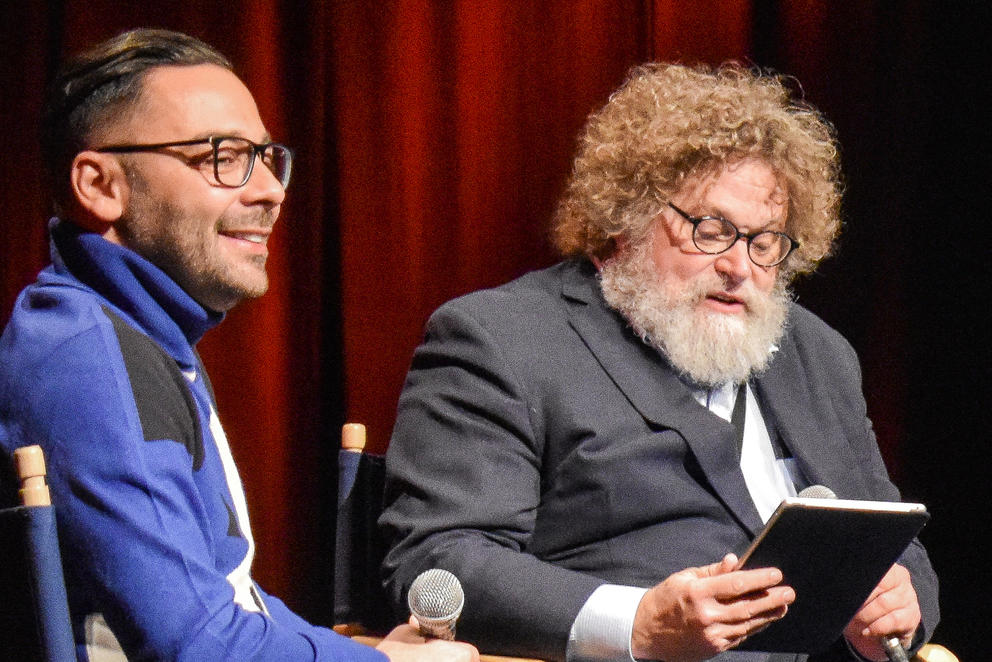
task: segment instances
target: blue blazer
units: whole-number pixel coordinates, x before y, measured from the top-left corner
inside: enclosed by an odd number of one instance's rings
[[[739,467],[733,426],[701,406],[660,353],[640,340],[604,301],[593,266],[584,262],[565,262],[497,288],[473,293],[445,304],[431,316],[422,345],[416,350],[400,401],[396,426],[387,455],[386,509],[379,523],[392,546],[383,568],[387,589],[398,606],[415,576],[431,566],[448,569],[461,579],[467,597],[458,635],[488,651],[563,660],[570,626],[589,595],[603,582],[650,587],[682,568],[712,563],[728,552],[741,552],[762,526]],[[795,458],[808,484],[826,484],[841,498],[898,500],[899,492],[889,479],[868,420],[856,353],[842,337],[801,306],[792,305],[786,333],[768,369],[753,382],[766,421]],[[921,638],[928,638],[938,619],[936,578],[922,546],[914,542],[900,561],[910,569],[923,611]],[[802,656],[733,652],[718,657],[728,660],[806,659]]]

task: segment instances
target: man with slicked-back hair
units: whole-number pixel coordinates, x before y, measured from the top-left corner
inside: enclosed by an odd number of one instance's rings
[[[57,215],[50,222],[52,264],[21,294],[0,341],[0,446],[6,452],[36,442],[46,451],[79,661],[168,660],[195,662],[250,661],[478,660],[473,647],[455,642],[425,642],[409,623],[398,627],[375,650],[306,622],[256,584],[250,573],[255,549],[244,494],[206,373],[195,349],[196,342],[241,300],[260,296],[267,290],[267,246],[291,177],[292,151],[270,139],[252,96],[222,55],[196,38],[161,30],[134,30],[102,43],[68,63],[53,84],[43,120],[43,150]]]

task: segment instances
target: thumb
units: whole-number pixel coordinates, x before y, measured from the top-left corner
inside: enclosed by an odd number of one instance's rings
[[[701,568],[703,576],[715,576],[725,574],[736,570],[739,562],[736,554],[728,553],[719,561]]]

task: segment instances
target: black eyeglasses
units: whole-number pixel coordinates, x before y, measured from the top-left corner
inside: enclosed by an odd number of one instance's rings
[[[102,153],[127,153],[160,151],[168,148],[210,144],[210,151],[200,155],[170,154],[183,159],[192,168],[211,172],[216,183],[226,187],[237,188],[244,186],[250,178],[257,157],[266,166],[285,189],[290,181],[292,166],[292,151],[284,145],[272,142],[259,144],[245,138],[233,136],[212,136],[208,138],[149,144],[124,144],[107,146],[93,150]]]
[[[708,254],[719,254],[728,250],[741,238],[746,239],[748,256],[754,264],[764,267],[773,267],[783,262],[799,245],[799,242],[784,233],[769,230],[746,234],[741,232],[733,223],[721,217],[709,216],[691,216],[668,201],[668,206],[693,225],[692,239],[695,246],[701,251]]]

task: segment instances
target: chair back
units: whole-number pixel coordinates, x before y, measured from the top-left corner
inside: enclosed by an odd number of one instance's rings
[[[339,625],[360,626],[363,631],[382,634],[396,624],[390,609],[390,603],[382,586],[380,568],[385,552],[385,545],[378,531],[377,520],[382,510],[385,470],[385,457],[364,452],[366,433],[364,425],[351,423],[343,426],[338,468],[338,504],[336,518],[334,591],[334,622]]]
[[[0,601],[0,659],[49,662],[71,662],[76,659],[53,508],[45,478],[44,458],[40,446],[16,449],[13,460],[21,485],[20,491],[21,505],[0,509]]]

